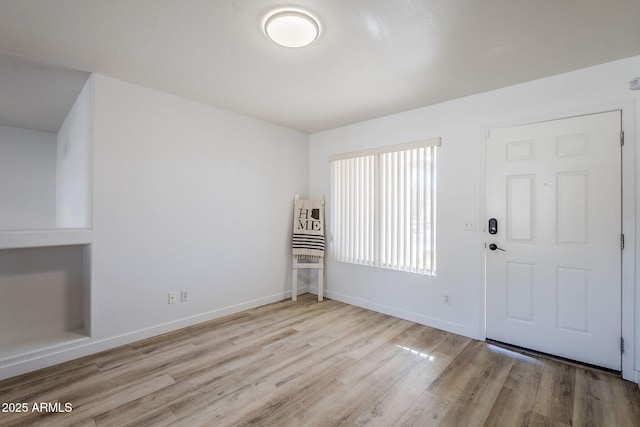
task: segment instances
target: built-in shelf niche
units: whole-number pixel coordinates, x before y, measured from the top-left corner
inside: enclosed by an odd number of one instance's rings
[[[26,129],[0,124],[0,246],[0,367],[32,357],[51,354],[63,348],[72,346],[91,337],[91,308],[90,297],[92,230],[91,217],[92,197],[91,193],[93,130],[93,81],[89,78],[57,132]]]
[[[33,248],[0,249],[0,292],[2,296],[2,310],[0,310],[0,362],[5,361],[65,345],[90,336],[90,261],[91,245],[46,246]]]
[[[56,163],[57,137],[54,133],[23,129],[6,126],[0,126],[0,195],[2,202],[0,209],[0,230],[39,229],[51,229],[56,227]]]
[[[91,228],[91,180],[93,125],[93,98],[92,81],[90,80],[85,86],[59,129],[55,133],[0,125],[0,199],[2,203],[0,210],[0,231],[15,230],[43,230],[67,228]]]

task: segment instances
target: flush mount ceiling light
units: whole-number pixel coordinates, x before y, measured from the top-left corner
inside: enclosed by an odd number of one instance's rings
[[[267,18],[264,27],[265,32],[271,40],[280,45],[293,48],[306,46],[313,42],[318,36],[319,32],[319,24],[312,16],[300,11],[287,10],[274,13]]]

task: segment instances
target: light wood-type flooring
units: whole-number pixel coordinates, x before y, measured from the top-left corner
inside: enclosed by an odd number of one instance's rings
[[[519,353],[382,314],[330,300],[318,302],[308,293],[295,302],[284,301],[257,308],[0,382],[0,403],[26,403],[30,409],[25,413],[0,413],[0,425],[57,426],[344,426],[361,425],[390,426],[640,426],[640,392],[637,385],[606,372]],[[71,412],[44,413],[32,411],[33,405],[41,402],[72,406]]]

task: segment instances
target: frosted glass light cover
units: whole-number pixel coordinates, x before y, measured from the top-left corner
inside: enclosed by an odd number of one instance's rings
[[[268,37],[276,43],[286,47],[303,47],[313,42],[317,37],[319,33],[319,26],[316,20],[310,16],[304,13],[295,11],[282,11],[274,14],[269,17],[265,23],[265,31]]]

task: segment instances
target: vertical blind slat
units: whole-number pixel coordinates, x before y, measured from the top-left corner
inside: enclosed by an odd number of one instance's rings
[[[370,265],[421,273],[433,274],[435,270],[435,147],[426,147],[331,161],[332,186],[332,216],[331,223],[333,236],[332,251],[333,257],[340,261]]]
[[[354,252],[354,258],[355,262],[359,262],[360,258],[361,243],[360,232],[362,209],[360,202],[361,185],[354,185],[354,203],[355,207],[354,224],[355,222],[354,229],[353,245],[355,249]],[[355,176],[361,176],[361,158],[357,158],[355,162]]]
[[[423,239],[424,253],[423,251],[424,267],[422,268],[428,269],[430,265],[429,258],[430,258],[429,249],[429,238],[427,230],[429,225],[430,218],[429,211],[430,213],[429,199],[428,192],[425,192],[424,205],[425,219],[424,226]],[[423,167],[425,171],[425,184],[427,188],[430,188],[430,175],[428,169],[428,153],[424,157]]]

